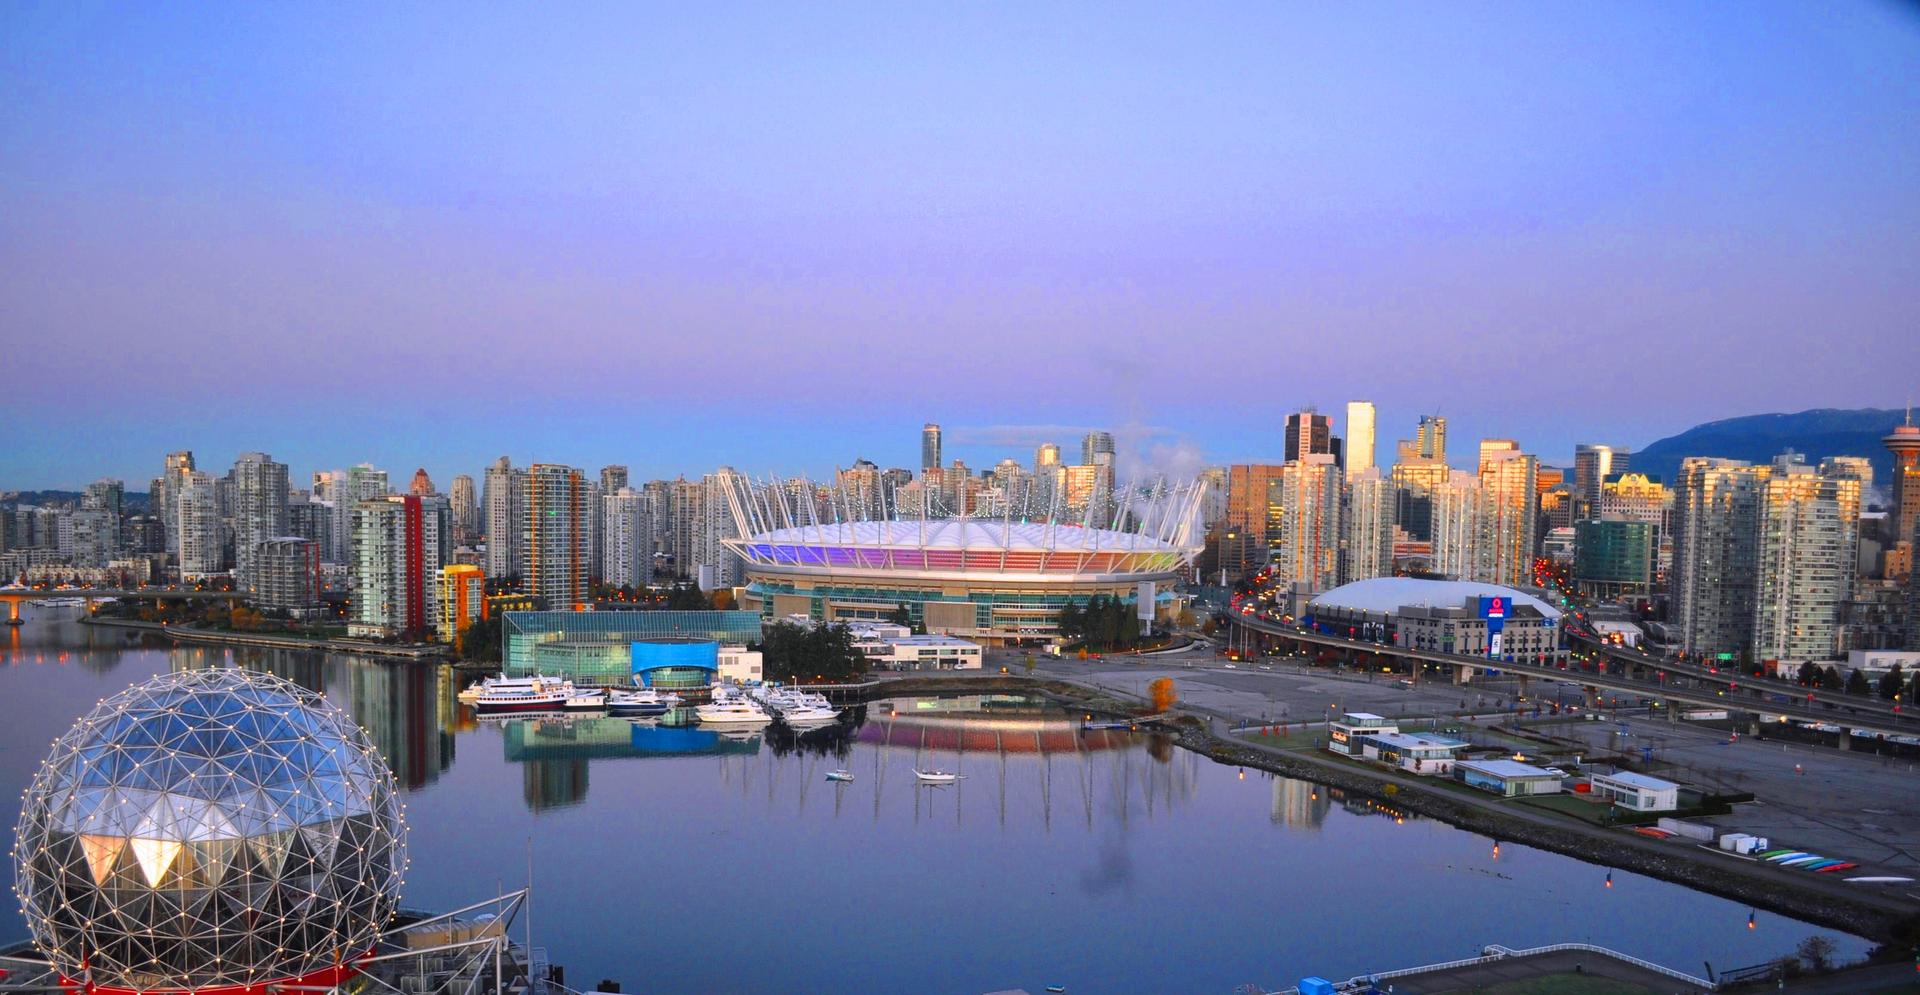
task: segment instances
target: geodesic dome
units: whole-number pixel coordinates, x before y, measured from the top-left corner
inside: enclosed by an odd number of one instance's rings
[[[278,677],[239,668],[163,674],[102,701],[58,740],[28,789],[16,829],[15,853],[19,899],[37,945],[65,975],[93,986],[138,990],[197,990],[252,985],[326,971],[365,954],[395,912],[406,861],[404,831],[394,778],[359,725],[324,699]]]

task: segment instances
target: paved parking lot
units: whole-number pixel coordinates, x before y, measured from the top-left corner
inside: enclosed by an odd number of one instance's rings
[[[1758,799],[1715,821],[1729,829],[1767,836],[1773,843],[1863,864],[1863,871],[1920,877],[1920,799],[1914,791],[1920,773],[1911,762],[1821,747],[1773,742],[1743,736],[1733,743],[1727,731],[1658,719],[1609,717],[1606,721],[1552,723],[1543,731],[1591,747],[1636,752],[1649,748],[1655,760],[1678,766],[1678,778],[1704,787],[1751,791]],[[1318,723],[1337,711],[1367,711],[1398,718],[1445,716],[1465,710],[1491,716],[1512,707],[1515,682],[1480,682],[1463,686],[1428,679],[1407,690],[1392,676],[1343,673],[1280,659],[1243,662],[1228,670],[1222,657],[1209,648],[1157,657],[1114,657],[1102,660],[1039,659],[1040,673],[1070,677],[1141,697],[1153,678],[1174,677],[1182,703],[1222,715],[1255,722]],[[1533,681],[1530,704],[1558,697],[1570,703],[1584,700],[1580,690]],[[1024,669],[1020,653],[990,656],[993,669],[1007,663],[1015,673]]]

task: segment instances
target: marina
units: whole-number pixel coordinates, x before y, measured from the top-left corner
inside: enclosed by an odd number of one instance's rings
[[[835,725],[804,731],[776,722],[738,728],[706,727],[686,704],[658,717],[624,717],[585,711],[479,717],[457,699],[466,683],[444,668],[369,661],[318,653],[142,646],[111,630],[36,623],[0,650],[0,691],[28,704],[0,742],[0,789],[18,791],[48,740],[88,703],[158,671],[246,663],[323,692],[361,721],[399,778],[413,835],[408,905],[445,909],[524,885],[530,848],[536,875],[537,940],[583,989],[604,976],[632,990],[828,991],[847,987],[845,958],[803,951],[774,960],[637,957],[635,942],[693,950],[724,942],[762,917],[803,917],[809,931],[886,952],[862,968],[862,983],[885,989],[979,992],[1060,984],[1072,991],[1230,991],[1246,983],[1277,991],[1306,976],[1344,978],[1386,968],[1475,957],[1490,942],[1517,948],[1586,941],[1669,966],[1737,968],[1785,954],[1809,934],[1831,937],[1845,958],[1865,953],[1865,941],[1761,912],[1684,888],[1594,865],[1459,830],[1304,781],[1221,766],[1146,732],[1081,729],[1084,716],[1017,695],[896,698],[853,707]],[[1446,904],[1447,919],[1414,931],[1381,933],[1338,908],[1341,894],[1391,908]],[[966,774],[945,786],[925,787],[915,771]],[[19,922],[6,919],[0,942],[21,938]],[[783,869],[776,883],[757,871],[770,863]],[[797,899],[802,894],[842,896],[829,903]],[[955,918],[950,907],[991,910]]]

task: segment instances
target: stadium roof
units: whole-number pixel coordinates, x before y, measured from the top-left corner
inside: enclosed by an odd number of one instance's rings
[[[1179,547],[1152,536],[1077,525],[997,521],[990,519],[937,519],[925,521],[863,521],[779,529],[755,535],[750,542],[866,547],[889,546],[930,549],[1046,550],[1057,551],[1173,551]]]
[[[943,519],[926,521],[866,521],[792,527],[724,541],[755,570],[822,575],[893,575],[958,581],[976,577],[1043,582],[1126,581],[1175,575],[1198,554],[1199,548],[1181,546],[1157,536],[1075,525],[966,519]]]
[[[1533,608],[1547,618],[1559,618],[1562,612],[1541,599],[1513,588],[1495,584],[1465,581],[1434,580],[1408,577],[1384,577],[1353,582],[1329,590],[1311,599],[1311,607],[1383,613],[1392,613],[1409,606],[1459,608],[1470,598],[1489,597],[1507,597],[1517,604]]]

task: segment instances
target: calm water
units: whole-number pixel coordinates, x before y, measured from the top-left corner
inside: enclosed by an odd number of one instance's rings
[[[323,691],[364,723],[406,787],[413,863],[406,905],[450,909],[524,884],[533,851],[535,936],[578,988],[612,977],[628,991],[749,992],[900,990],[964,993],[1061,983],[1078,992],[1222,992],[1251,981],[1279,987],[1312,972],[1334,977],[1471,955],[1488,942],[1519,946],[1568,940],[1596,942],[1693,972],[1755,963],[1785,953],[1815,928],[1762,912],[1749,930],[1747,907],[1623,872],[1606,889],[1603,868],[1469,833],[1335,797],[1322,787],[1221,766],[1145,736],[1078,733],[1070,716],[1015,698],[895,701],[867,706],[857,727],[801,743],[771,735],[740,739],[611,719],[472,721],[455,705],[453,678],[437,667],[383,664],[324,654],[155,648],[112,630],[86,628],[43,612],[0,640],[0,793],[16,798],[53,739],[97,699],[165,669],[243,663]],[[917,758],[969,775],[957,788],[917,788],[910,773]],[[15,908],[0,917],[0,943],[25,936]],[[1865,952],[1863,940],[1828,933],[1846,954]],[[845,765],[857,781],[835,786],[823,774]]]

